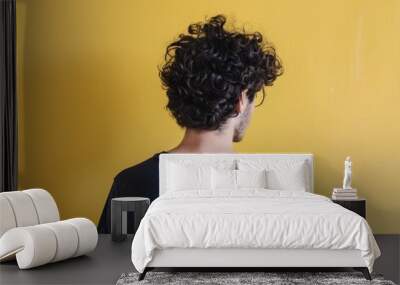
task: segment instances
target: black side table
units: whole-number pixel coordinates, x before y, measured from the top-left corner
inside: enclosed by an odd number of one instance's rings
[[[362,198],[358,198],[356,199],[346,200],[332,199],[333,202],[338,204],[347,209],[352,211],[356,213],[364,218],[366,218],[366,199]]]
[[[141,220],[145,214],[150,204],[150,199],[142,197],[121,197],[119,198],[113,198],[111,201],[111,233],[113,241],[122,241],[126,239],[127,235],[127,212],[134,212],[134,234],[139,226]]]

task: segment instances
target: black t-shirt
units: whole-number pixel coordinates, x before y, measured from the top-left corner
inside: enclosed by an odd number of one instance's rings
[[[168,152],[163,151],[155,154],[152,157],[134,166],[128,168],[122,171],[115,176],[111,189],[108,196],[101,216],[98,225],[98,233],[111,233],[111,199],[118,197],[147,197],[152,201],[159,196],[159,154]],[[128,233],[132,233],[134,224],[132,221],[133,213],[128,213]]]

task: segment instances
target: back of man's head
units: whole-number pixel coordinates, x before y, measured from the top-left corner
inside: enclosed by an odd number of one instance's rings
[[[264,91],[264,86],[270,86],[278,76],[282,74],[282,66],[273,46],[263,40],[262,36],[259,32],[251,33],[224,30],[226,19],[223,15],[218,15],[203,23],[191,24],[188,28],[188,34],[180,34],[177,40],[168,45],[165,57],[166,62],[160,70],[160,77],[167,92],[168,100],[167,107],[181,127],[200,130],[214,130],[221,129],[226,121],[230,118],[237,116],[236,106],[242,93],[245,92],[249,102],[253,102],[257,92]]]

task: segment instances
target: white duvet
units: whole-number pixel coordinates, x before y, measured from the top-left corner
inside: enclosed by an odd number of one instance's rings
[[[328,198],[307,192],[252,189],[238,191],[210,193],[194,191],[184,191],[167,193],[158,198],[151,204],[136,233],[132,245],[132,261],[136,269],[141,273],[151,260],[155,249],[176,248],[264,248],[339,249],[359,249],[367,267],[372,272],[374,260],[380,255],[380,251],[372,234],[370,227],[364,218],[332,202]]]

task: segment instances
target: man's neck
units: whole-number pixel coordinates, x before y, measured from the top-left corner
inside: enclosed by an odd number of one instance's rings
[[[232,140],[233,136],[233,130],[229,129],[225,129],[221,131],[201,131],[190,129],[186,129],[185,134],[182,140],[179,145],[172,149],[167,152],[174,153],[234,153]]]

